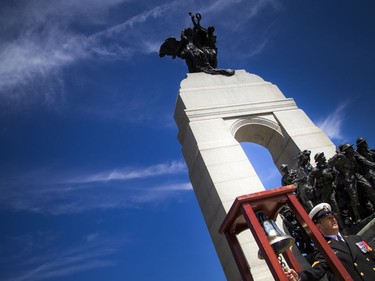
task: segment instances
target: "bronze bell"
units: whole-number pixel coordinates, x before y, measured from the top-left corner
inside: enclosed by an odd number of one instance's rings
[[[282,253],[284,252],[291,247],[294,243],[294,238],[289,235],[284,234],[279,228],[275,222],[275,221],[268,219],[266,219],[262,211],[257,214],[261,225],[274,251],[277,255]],[[258,258],[260,259],[264,259],[264,258],[260,250],[258,252]]]

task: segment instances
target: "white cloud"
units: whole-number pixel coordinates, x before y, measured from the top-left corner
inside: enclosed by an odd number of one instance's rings
[[[202,14],[210,16],[210,14],[217,16],[221,15],[220,19],[220,23],[224,25],[228,29],[233,32],[239,31],[241,29],[248,28],[250,27],[244,24],[248,22],[259,16],[266,8],[271,7],[273,10],[278,11],[281,9],[282,5],[278,1],[272,0],[237,0],[233,1],[229,0],[220,0],[207,3],[200,11]],[[259,26],[254,26],[254,29],[259,29]],[[250,32],[247,29],[246,32]]]
[[[66,106],[78,112],[105,118],[115,118],[124,122],[144,122],[151,117],[142,99],[137,108],[137,115],[121,106],[119,99],[124,100],[126,108],[129,108],[128,98],[133,94],[124,92],[122,98],[117,94],[115,103],[111,102],[111,87],[103,87],[105,94],[108,98],[105,103],[95,103],[96,99],[85,99],[84,105],[66,103],[74,100],[66,96],[76,93],[75,91],[66,91],[65,79],[69,76],[66,72],[67,68],[76,74],[73,83],[79,83],[78,92],[83,93],[90,77],[75,71],[75,66],[82,62],[95,64],[104,62],[109,64],[119,62],[126,64],[145,54],[156,56],[163,40],[172,36],[178,37],[182,29],[192,25],[187,11],[203,13],[202,25],[206,27],[211,24],[218,28],[218,41],[220,45],[220,61],[224,61],[230,57],[230,61],[247,59],[261,54],[268,45],[270,22],[261,25],[248,23],[260,18],[265,9],[271,9],[277,13],[279,8],[277,2],[271,0],[263,1],[258,0],[250,1],[207,0],[198,2],[190,0],[184,2],[178,0],[159,5],[151,1],[142,1],[144,9],[131,9],[135,1],[123,0],[100,1],[94,0],[53,2],[45,0],[35,0],[23,5],[16,5],[17,9],[9,9],[0,14],[0,23],[4,26],[3,30],[11,30],[10,36],[3,36],[0,28],[0,36],[4,40],[0,45],[0,105],[20,109],[36,104],[46,105],[59,111]],[[119,15],[115,20],[111,16],[114,10],[126,9],[123,19]],[[13,21],[20,14],[24,15],[24,21]],[[133,99],[138,102],[140,95]],[[242,39],[233,41],[233,37]]]
[[[8,281],[21,281],[26,280],[30,281],[37,280],[42,280],[61,277],[67,276],[76,273],[104,267],[116,266],[116,263],[111,261],[105,261],[97,260],[86,262],[80,265],[72,264],[63,264],[64,262],[57,260],[56,261],[48,262],[37,267],[26,273],[22,273],[18,276],[8,279]],[[70,262],[77,262],[74,259]]]
[[[251,49],[248,55],[247,53],[247,57],[252,57],[257,55],[263,52],[264,49],[267,44],[267,40],[265,40],[261,42],[257,45],[252,48],[252,51]]]
[[[177,194],[182,191],[189,191],[193,190],[191,185],[189,181],[188,183],[178,183],[162,186],[160,186],[154,187],[141,194],[135,195],[132,200],[137,203],[157,203],[163,201],[168,198],[175,196]]]
[[[110,267],[117,265],[118,261],[113,259],[111,255],[118,251],[123,247],[127,240],[122,237],[109,237],[104,235],[100,235],[100,239],[86,239],[86,241],[71,241],[70,244],[77,245],[67,247],[57,246],[57,236],[50,240],[38,235],[33,235],[29,234],[27,238],[29,251],[25,251],[22,255],[15,255],[11,254],[8,258],[12,260],[17,265],[12,276],[8,277],[6,281],[21,281],[25,280],[32,281],[43,280],[62,277],[77,273],[99,268]],[[95,236],[97,238],[98,234],[89,234],[88,237]],[[17,270],[21,267],[24,270]],[[41,249],[44,251],[37,251]]]
[[[11,30],[2,36],[3,42],[0,46],[0,74],[2,78],[0,82],[0,96],[8,97],[11,91],[15,97],[14,88],[18,94],[26,86],[41,79],[47,80],[50,76],[61,77],[63,68],[83,59],[91,58],[100,59],[124,59],[133,57],[136,53],[156,53],[160,43],[166,38],[162,38],[166,25],[169,30],[174,30],[177,20],[183,29],[183,24],[189,21],[188,15],[182,19],[172,18],[172,11],[182,10],[192,6],[196,8],[207,17],[204,24],[209,24],[212,17],[220,17],[219,23],[233,31],[241,26],[246,22],[259,15],[262,10],[269,6],[276,10],[278,6],[274,0],[262,1],[257,0],[244,4],[242,0],[235,2],[226,0],[214,1],[204,1],[198,5],[191,1],[184,3],[180,1],[174,1],[156,6],[149,5],[150,8],[130,16],[122,22],[114,25],[110,21],[109,12],[119,5],[128,5],[130,10],[132,1],[121,0],[101,1],[73,1],[73,0],[58,2],[41,0],[37,1],[31,1],[24,5],[15,5],[13,9],[9,7],[0,13],[3,30]],[[243,9],[232,8],[228,16],[223,17],[222,14],[228,12],[227,7],[232,6],[237,3],[243,5]],[[267,40],[263,39],[254,52],[259,53]],[[23,21],[14,21],[14,16],[23,15]],[[178,34],[169,34],[169,36],[178,36]]]
[[[315,123],[317,123],[317,127],[318,127],[326,133],[329,138],[341,141],[345,139],[342,132],[343,127],[343,123],[345,119],[345,110],[348,106],[348,102],[344,102],[346,103],[339,104],[335,110],[330,114],[323,119],[322,119]]]
[[[186,171],[186,166],[184,162],[179,161],[175,161],[168,164],[163,163],[143,168],[125,168],[115,169],[110,171],[102,172],[97,173],[70,179],[65,183],[85,183],[96,182],[121,181],[150,177],[182,173]]]
[[[123,1],[118,0],[106,1],[86,1],[66,1],[53,3],[49,1],[33,1],[22,7],[16,5],[17,9],[8,9],[1,22],[5,30],[11,30],[8,36],[3,36],[3,42],[0,46],[0,77],[0,97],[17,99],[21,98],[31,98],[30,88],[24,90],[27,86],[41,80],[45,80],[42,88],[45,88],[45,81],[49,80],[52,85],[61,77],[63,68],[83,59],[94,58],[122,59],[131,57],[134,53],[144,49],[138,45],[142,44],[142,35],[140,31],[132,32],[134,25],[159,17],[169,9],[173,8],[175,1],[169,5],[163,5],[154,7],[130,18],[123,23],[107,27],[96,33],[88,34],[68,27],[76,25],[84,26],[107,25],[107,11]],[[12,17],[20,13],[25,15],[21,24],[13,21]],[[155,51],[155,47],[148,43],[147,52]]]
[[[177,197],[186,192],[192,190],[190,183],[179,178],[187,171],[184,163],[177,161],[168,164],[164,163],[142,168],[123,168],[108,172],[90,174],[81,177],[58,174],[47,169],[41,169],[22,176],[18,174],[16,178],[4,179],[0,201],[0,208],[15,211],[26,211],[36,213],[47,213],[55,215],[80,213],[92,210],[100,210],[134,208],[138,207],[140,203],[149,202],[158,204],[172,197]]]
[[[147,21],[151,18],[155,19],[160,17],[166,13],[168,11],[180,5],[179,1],[173,1],[173,2],[156,6],[150,9],[136,15],[127,20],[123,23],[115,26],[108,29],[103,32],[97,34],[94,36],[101,36],[103,35],[109,37],[122,33],[132,27],[136,24],[143,23]]]
[[[238,4],[244,1],[242,0],[218,0],[209,3],[202,7],[199,12],[202,14],[211,13],[215,13],[223,11],[225,11],[229,5],[234,5]]]
[[[37,39],[25,38],[3,45],[0,51],[0,75],[2,78],[0,81],[0,95],[7,95],[16,87],[23,87],[31,84],[39,78],[52,77],[55,75],[59,76],[60,66],[69,64],[74,60],[74,56],[57,48],[54,44],[58,44],[55,42],[36,43]]]
[[[96,233],[91,233],[86,235],[84,238],[85,241],[91,241],[95,240],[100,239],[100,235],[101,237],[100,233],[94,232]]]

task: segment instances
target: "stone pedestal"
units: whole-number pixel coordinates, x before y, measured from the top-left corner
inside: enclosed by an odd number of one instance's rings
[[[243,150],[239,142],[253,142],[263,146],[268,149],[276,166],[286,163],[293,167],[294,159],[300,151],[306,149],[311,150],[313,155],[318,152],[324,152],[327,157],[333,156],[335,152],[335,146],[321,130],[315,126],[305,113],[297,107],[293,99],[285,97],[277,87],[256,75],[248,73],[243,70],[237,70],[234,76],[229,77],[199,73],[189,73],[186,78],[182,81],[175,109],[175,120],[179,129],[178,139],[182,146],[182,151],[189,170],[190,179],[213,242],[228,280],[237,281],[241,279],[225,238],[218,234],[218,230],[226,214],[237,196],[265,190],[254,169]],[[257,258],[258,247],[249,230],[239,234],[240,243],[250,265],[252,274],[256,281],[261,280],[267,281],[273,279],[265,263]]]

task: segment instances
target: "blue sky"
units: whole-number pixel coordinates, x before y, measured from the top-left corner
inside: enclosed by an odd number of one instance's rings
[[[167,37],[178,37],[182,29],[191,26],[189,11],[202,13],[202,26],[215,25],[219,51],[218,59],[220,68],[244,69],[278,85],[286,97],[294,98],[300,108],[338,144],[346,142],[354,143],[358,136],[366,137],[371,148],[375,146],[375,135],[373,131],[375,75],[375,19],[373,15],[375,4],[371,1],[313,1],[191,0],[177,1],[137,0],[23,1],[3,0],[0,4],[0,266],[0,281],[77,280],[172,280],[225,280],[189,181],[173,117],[173,112],[180,83],[188,69],[182,60],[158,57],[159,46]],[[267,188],[279,187],[280,177],[266,152],[253,144],[244,146]]]

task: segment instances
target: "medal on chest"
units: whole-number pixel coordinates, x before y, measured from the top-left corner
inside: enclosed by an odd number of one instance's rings
[[[356,243],[356,245],[363,253],[367,253],[373,250],[372,247],[369,246],[365,241],[361,241],[361,242]]]

